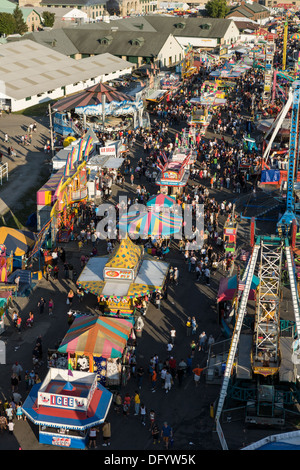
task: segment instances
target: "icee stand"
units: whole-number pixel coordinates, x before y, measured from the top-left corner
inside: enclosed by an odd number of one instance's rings
[[[49,445],[82,449],[86,448],[88,440],[88,430],[94,426],[98,426],[104,422],[112,401],[112,393],[98,383],[96,373],[50,368],[47,375],[41,384],[35,384],[30,391],[22,407],[24,414],[35,424],[39,426],[39,443]]]

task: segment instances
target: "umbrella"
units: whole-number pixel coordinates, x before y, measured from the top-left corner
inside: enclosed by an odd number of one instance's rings
[[[166,207],[170,207],[174,206],[175,201],[176,200],[172,197],[160,193],[154,196],[153,196],[148,200],[147,205],[149,207],[161,206]]]
[[[123,93],[119,92],[114,88],[102,83],[99,83],[83,91],[73,95],[69,96],[58,101],[53,105],[54,109],[60,112],[71,110],[77,107],[83,107],[93,105],[97,105],[102,104],[102,98],[105,94],[106,103],[117,102],[130,101],[134,101],[134,98],[130,96]]]
[[[4,227],[0,227],[0,245],[4,245],[6,247],[6,251],[9,255],[12,251],[15,256],[22,256],[27,253],[28,249],[33,245],[35,241],[35,236],[33,232],[27,231],[17,230],[12,228]]]
[[[234,276],[226,278],[222,278],[220,281],[217,299],[218,302],[232,300],[237,292],[237,286],[238,288],[237,281],[238,283],[236,274]],[[254,293],[259,283],[259,278],[254,275],[252,281],[249,296],[249,300],[254,300]]]
[[[299,33],[295,33],[289,37],[291,38],[289,39],[294,40],[299,40],[300,38],[300,34]]]
[[[100,356],[106,358],[120,358],[126,345],[132,329],[132,323],[128,320],[122,318],[118,318],[99,316],[92,316],[89,315],[85,316],[77,316],[62,341],[58,349],[59,353],[76,353],[79,355],[89,355]]]
[[[128,228],[128,234],[138,234],[141,236],[150,236],[154,238],[163,236],[163,237],[171,235],[177,233],[181,230],[182,224],[182,217],[176,215],[172,213],[163,214],[159,213],[151,212],[145,212],[139,214],[133,221],[129,223]]]

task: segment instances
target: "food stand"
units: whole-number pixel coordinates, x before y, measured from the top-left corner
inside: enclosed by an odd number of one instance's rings
[[[97,297],[102,306],[104,313],[115,315],[115,314],[129,316],[133,314],[135,309],[135,304],[137,299],[145,297],[152,293],[163,289],[168,271],[169,264],[156,259],[149,255],[144,253],[144,247],[133,243],[129,237],[122,240],[115,248],[110,256],[92,257],[83,269],[77,281],[78,286],[87,292],[94,293]]]
[[[39,427],[39,443],[53,446],[85,449],[88,443],[88,429],[103,423],[110,408],[113,394],[97,382],[97,374],[88,372],[50,368],[43,382],[33,385],[22,407],[23,412],[27,418]]]
[[[107,387],[112,387],[119,386],[123,379],[122,375],[129,362],[130,357],[135,351],[134,318],[123,318],[101,315],[78,315],[74,320],[65,336],[57,349],[57,355],[61,354],[68,355],[74,369],[97,373],[98,381],[103,385]]]

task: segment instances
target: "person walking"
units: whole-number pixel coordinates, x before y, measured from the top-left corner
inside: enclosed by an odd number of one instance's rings
[[[191,335],[192,331],[192,324],[191,317],[188,317],[187,321],[186,322],[186,335],[189,336]]]
[[[152,370],[151,379],[151,383],[152,387],[151,389],[152,393],[155,393],[156,391],[157,375],[157,373],[155,369]]]
[[[199,351],[201,351],[205,352],[206,350],[207,335],[206,334],[204,330],[199,336]]]
[[[199,364],[197,364],[197,365],[193,370],[194,378],[195,386],[197,387],[199,383],[202,371],[203,371],[203,368],[200,368]]]
[[[174,267],[174,273],[173,277],[175,285],[177,286],[179,281],[179,271],[177,267]]]
[[[164,443],[165,448],[168,449],[169,447],[170,439],[172,438],[173,434],[173,432],[171,426],[170,427],[166,421],[165,421],[162,428],[161,435],[162,438]]]
[[[109,421],[107,420],[106,419],[102,427],[103,442],[104,441],[102,445],[104,446],[108,446],[110,445],[111,435],[111,425]]]
[[[23,369],[20,363],[16,361],[13,365],[12,368],[12,372],[18,376],[19,381],[21,381],[21,374],[23,371]]]
[[[13,421],[9,421],[8,424],[8,430],[10,435],[13,435],[14,426],[15,426]]]
[[[140,407],[140,395],[138,391],[135,391],[134,402],[135,413],[134,414],[135,416],[139,415]]]
[[[154,423],[153,427],[152,428],[152,433],[153,443],[155,446],[157,442],[160,443],[160,433],[159,428],[157,424],[158,423]]]
[[[48,308],[49,316],[53,314],[53,311],[54,303],[52,299],[53,298],[49,299],[48,304]]]
[[[91,427],[89,431],[89,443],[88,445],[89,449],[93,447],[96,448],[97,448],[96,443],[97,431],[96,427]]]
[[[6,416],[3,414],[1,414],[0,419],[0,431],[2,435],[3,433],[7,428],[8,423],[7,420]]]
[[[43,314],[44,310],[45,304],[46,303],[43,297],[41,297],[38,303],[39,313],[42,314]]]
[[[146,419],[147,411],[146,407],[144,403],[142,403],[140,409],[141,418],[141,422],[145,427],[146,423]]]
[[[170,332],[171,342],[173,346],[175,343],[176,333],[176,329],[174,328],[172,328]]]
[[[167,394],[171,389],[172,385],[172,381],[173,381],[171,373],[167,370],[165,375],[165,379],[164,383],[165,393]]]
[[[70,289],[67,297],[67,304],[70,305],[71,308],[73,300],[74,294],[74,293],[72,289]]]

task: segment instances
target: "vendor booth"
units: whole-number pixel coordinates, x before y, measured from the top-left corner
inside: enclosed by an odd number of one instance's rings
[[[225,251],[226,252],[234,253],[236,248],[237,235],[238,223],[234,216],[229,216],[226,221],[224,225],[223,232],[223,239]]]
[[[136,306],[141,300],[141,298],[148,298],[151,293],[163,290],[169,267],[169,263],[155,259],[151,256],[144,253],[144,246],[136,245],[127,237],[117,245],[110,256],[96,257],[90,258],[79,277],[77,283],[81,288],[96,295],[102,308],[105,313],[115,315],[115,314],[129,316],[134,313]]]
[[[196,152],[189,148],[181,146],[175,148],[171,158],[170,157],[160,169],[161,170],[154,183],[160,187],[159,192],[167,195],[174,196],[182,194],[184,188],[187,184],[190,173],[190,167],[196,160]]]
[[[229,337],[232,333],[230,325],[234,324],[235,315],[238,304],[239,284],[239,279],[237,275],[225,278],[221,278],[220,280],[217,298],[217,303],[218,321],[222,328],[224,334]],[[256,297],[256,293],[259,283],[259,278],[254,275],[252,281],[249,294],[248,300],[255,301]]]
[[[135,352],[135,346],[134,321],[133,317],[129,318],[121,318],[109,316],[79,315],[74,320],[65,336],[57,349],[57,353],[62,354],[68,354],[73,365],[73,369],[88,371],[97,373],[98,381],[103,385],[107,387],[113,387],[118,386],[127,378],[122,376],[129,362],[130,356]]]
[[[22,407],[23,412],[30,421],[39,426],[39,443],[42,444],[81,449],[85,449],[88,443],[88,431],[91,427],[98,426],[104,422],[111,405],[113,394],[97,382],[97,377],[95,373],[66,370],[50,368],[43,382],[33,386]]]

